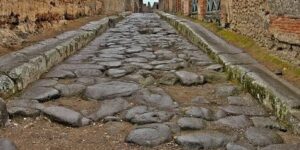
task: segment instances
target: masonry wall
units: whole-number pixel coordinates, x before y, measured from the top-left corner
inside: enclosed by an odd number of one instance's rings
[[[222,24],[229,24],[231,28],[235,31],[248,36],[252,38],[263,46],[264,46],[274,51],[271,52],[277,55],[286,60],[296,64],[296,65],[300,65],[300,1],[298,0],[221,0],[221,16]]]

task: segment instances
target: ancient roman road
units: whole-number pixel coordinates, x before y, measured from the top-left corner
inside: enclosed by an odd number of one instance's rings
[[[300,141],[298,136],[291,134],[289,130],[277,122],[275,118],[254,99],[234,83],[228,81],[221,65],[215,63],[199,49],[191,44],[156,14],[132,14],[100,36],[95,39],[87,46],[52,69],[31,85],[8,102],[7,107],[12,119],[8,127],[0,131],[1,137],[9,138],[21,149],[144,149],[254,149],[258,147],[267,147],[263,150],[291,148],[298,149],[296,143]]]

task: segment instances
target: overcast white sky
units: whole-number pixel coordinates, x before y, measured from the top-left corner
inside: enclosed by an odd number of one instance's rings
[[[142,1],[146,4],[148,4],[148,2],[150,2],[152,6],[154,2],[158,2],[158,0],[144,0]]]

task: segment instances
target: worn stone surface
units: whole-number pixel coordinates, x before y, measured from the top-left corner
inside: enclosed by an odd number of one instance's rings
[[[95,121],[102,119],[107,116],[111,116],[114,115],[114,114],[126,109],[129,107],[129,103],[125,100],[121,98],[115,98],[117,99],[107,100],[103,101],[99,109],[88,117]]]
[[[40,108],[41,110],[44,106],[41,104],[36,100],[30,100],[23,99],[19,100],[12,100],[7,103],[7,110],[10,115],[14,117],[14,116],[18,116],[33,117],[40,115]]]
[[[203,76],[200,76],[194,73],[189,72],[185,71],[179,71],[175,72],[175,73],[178,77],[180,80],[182,84],[187,85],[192,85],[203,84],[205,81]]]
[[[67,97],[71,96],[80,95],[85,89],[87,87],[81,84],[59,84],[55,86],[56,89],[60,91],[62,97],[63,96]]]
[[[0,98],[0,127],[4,127],[6,123],[7,122],[9,117],[8,114],[6,104],[4,100]]]
[[[179,126],[183,129],[201,129],[205,128],[205,122],[201,119],[197,118],[193,118],[185,117],[184,118],[180,118],[177,122]]]
[[[85,91],[84,95],[89,99],[99,100],[103,100],[109,98],[114,98],[122,96],[129,96],[131,95],[139,89],[139,87],[137,84],[124,82],[114,81],[110,82],[109,82],[97,84],[92,86],[88,86],[86,90]]]
[[[232,96],[239,93],[239,91],[238,87],[234,86],[219,86],[221,87],[217,87],[216,91],[216,95],[220,96],[221,97],[225,97]]]
[[[230,106],[222,107],[221,108],[221,109],[230,114],[239,115],[257,116],[265,116],[267,114],[265,110],[260,106],[240,106],[228,105]]]
[[[270,145],[263,148],[260,150],[286,150],[284,149],[293,150],[298,150],[300,146],[300,144],[273,144],[275,145]]]
[[[185,113],[187,115],[193,117],[202,118],[206,120],[214,120],[215,118],[213,111],[209,109],[200,107],[191,107],[187,109]]]
[[[232,128],[243,128],[248,127],[252,125],[251,121],[245,116],[243,115],[239,116],[232,116],[224,118],[221,119],[216,122],[217,124],[221,124]]]
[[[38,100],[38,101],[42,102],[57,98],[59,98],[61,95],[59,91],[53,88],[49,87],[33,87],[26,89],[21,96],[21,98],[28,99]]]
[[[182,135],[175,138],[176,142],[184,147],[184,148],[189,149],[212,149],[221,147],[226,145],[227,143],[232,142],[236,140],[236,137],[231,135],[229,135],[219,132],[208,132],[206,133],[193,133],[195,134]]]
[[[166,142],[171,139],[171,132],[170,128],[166,125],[162,124],[150,124],[148,125],[140,126],[130,132],[126,139],[127,142],[135,143],[139,145],[146,146],[156,146],[165,142]]]
[[[259,128],[252,127],[248,129],[247,130],[245,133],[246,138],[248,139],[251,144],[258,146],[267,146],[273,144],[279,144],[283,143],[283,140],[280,135],[279,136],[276,132],[269,129]]]

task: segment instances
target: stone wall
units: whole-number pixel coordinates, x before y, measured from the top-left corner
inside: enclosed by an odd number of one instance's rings
[[[300,1],[296,0],[229,0],[222,0],[221,13],[222,18],[221,21],[223,25],[227,24],[235,31],[248,36],[252,38],[263,46],[264,46],[272,50],[272,54],[273,53],[288,61],[297,65],[300,65]]]

